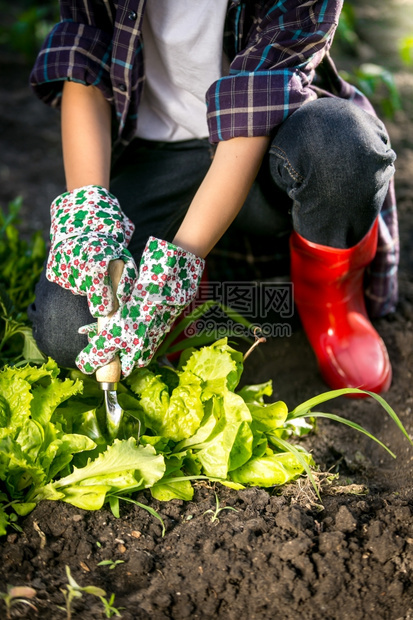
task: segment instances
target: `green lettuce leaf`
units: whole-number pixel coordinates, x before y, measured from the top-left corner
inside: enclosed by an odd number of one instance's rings
[[[286,405],[283,401],[276,401],[278,402],[260,405],[259,404],[247,403],[247,406],[251,414],[256,429],[263,432],[271,432],[283,426],[287,418],[288,413],[288,409]]]
[[[203,381],[203,400],[206,400],[214,395],[222,396],[226,388],[231,391],[234,391],[239,382],[243,368],[243,357],[241,353],[230,347],[227,343],[227,337],[217,341],[213,345],[202,347],[200,350],[194,351],[184,366],[182,370],[191,372]]]
[[[62,474],[65,468],[72,462],[73,456],[80,453],[84,456],[87,454],[92,455],[94,450],[96,447],[96,443],[87,436],[78,434],[71,434],[69,435],[63,435],[57,443],[57,447],[47,473],[47,482],[55,478],[59,473]]]
[[[60,370],[55,362],[50,359],[42,366],[6,367],[0,372],[0,480],[4,481],[8,503],[16,504],[14,500],[18,500],[16,511],[19,515],[34,507],[34,500],[30,499],[37,490],[43,487],[69,465],[75,453],[93,449],[96,444],[88,438],[82,435],[71,434],[64,431],[65,419],[55,413],[59,404],[82,391],[82,382],[68,379],[61,381],[58,377]]]
[[[7,489],[12,498],[19,497],[20,492],[32,484],[42,484],[46,477],[44,471],[41,466],[26,456],[17,442],[9,436],[0,441],[0,479],[5,481]]]
[[[85,510],[100,510],[105,502],[107,493],[111,490],[111,486],[102,484],[98,485],[76,486],[68,486],[64,489],[60,499],[65,502]]]
[[[0,394],[2,395],[3,413],[0,417],[1,421],[0,438],[8,434],[15,436],[16,431],[20,430],[26,420],[30,417],[38,422],[41,426],[50,421],[51,416],[60,403],[82,390],[82,384],[78,381],[74,382],[68,379],[63,382],[58,379],[59,369],[57,365],[53,360],[49,359],[47,363],[39,367],[28,365],[22,368],[6,367],[0,372]]]
[[[53,414],[58,406],[64,401],[75,394],[81,392],[82,388],[82,384],[80,381],[74,382],[69,379],[62,381],[56,377],[51,376],[49,385],[38,385],[32,389],[33,398],[31,404],[31,410],[32,418],[40,423],[42,426],[50,422]]]
[[[150,490],[153,497],[160,501],[168,501],[172,499],[178,499],[188,501],[193,498],[194,490],[190,481],[188,480],[177,481],[176,478],[182,477],[185,475],[179,471],[168,476],[173,480],[168,480],[168,477],[163,478],[160,482],[156,483]]]
[[[234,482],[228,479],[224,480],[211,478],[210,480],[213,482],[217,482],[226,487],[235,490],[242,490],[246,487],[242,484]]]
[[[0,392],[2,396],[3,408],[3,412],[2,419],[3,423],[0,429],[0,439],[9,435],[14,437],[16,433],[30,416],[30,406],[33,396],[31,392],[31,385],[24,379],[18,375],[14,375],[15,371],[7,366],[0,374]]]
[[[34,488],[27,496],[27,501],[35,502],[36,504],[43,500],[55,501],[64,499],[64,492],[57,490],[52,481],[46,485]]]
[[[76,407],[69,413],[73,414],[73,410],[76,414],[76,418],[73,422],[72,427],[72,432],[84,435],[95,442],[98,445],[104,444],[106,448],[107,442],[100,427],[97,415],[97,408],[83,410],[79,409],[76,402]],[[66,415],[66,406],[63,410]],[[99,398],[102,398],[101,394]],[[59,411],[62,411],[61,407]]]
[[[253,422],[251,425],[253,435],[252,456],[256,458],[263,456],[267,453],[268,449],[268,440],[266,436],[262,431],[258,430]]]
[[[32,502],[13,502],[13,508],[16,513],[20,516],[25,516],[31,512],[36,506],[36,504]]]
[[[0,536],[3,536],[7,534],[7,527],[10,523],[8,514],[5,512],[4,508],[0,502]]]
[[[265,432],[272,432],[284,425],[288,415],[288,409],[286,405],[283,401],[278,401],[274,403],[264,403],[264,396],[271,396],[273,392],[271,380],[261,384],[244,386],[238,393],[245,401],[251,413],[254,423],[254,430]]]
[[[188,474],[193,476],[197,476],[201,474],[202,468],[201,463],[197,459],[196,455],[190,449],[186,451],[186,455],[183,461],[183,468]]]
[[[140,480],[142,488],[150,487],[162,477],[165,471],[164,459],[162,455],[157,455],[155,450],[151,445],[137,446],[134,437],[127,440],[117,440],[95,459],[82,468],[74,468],[73,473],[55,482],[54,486],[58,490],[68,486],[88,486],[88,480],[92,479],[94,485],[99,480],[105,481],[114,480],[114,487],[118,488],[118,482],[124,475],[128,488],[131,481],[130,472],[134,472],[135,484]]]
[[[0,395],[0,429],[5,428],[7,428],[11,415],[10,408],[8,403],[5,397],[1,394]]]
[[[147,369],[140,369],[132,374],[128,382],[134,393],[138,395],[140,405],[143,411],[145,425],[158,435],[166,437],[177,442],[194,434],[201,422],[204,412],[201,397],[201,380],[193,374],[189,372],[180,373],[179,382],[170,395],[168,386],[157,376]]]
[[[169,444],[169,439],[165,437],[157,436],[142,435],[140,438],[141,445],[150,445],[154,447],[157,453],[161,453],[166,454],[170,452],[168,448]]]
[[[9,377],[9,380],[13,381],[17,378],[27,381],[31,386],[43,378],[49,376],[57,377],[60,371],[56,363],[50,357],[47,362],[40,366],[33,366],[29,364],[22,367],[5,367],[4,372],[3,370],[5,376]]]
[[[22,451],[26,456],[29,459],[33,462],[35,461],[42,446],[44,441],[45,435],[44,431],[41,425],[32,419],[26,419],[17,435],[16,440],[20,446]]]
[[[95,459],[82,468],[74,468],[73,472],[57,481],[36,489],[32,495],[35,502],[44,499],[54,500],[59,499],[83,509],[90,510],[96,510],[101,508],[106,500],[108,493],[124,492],[132,489],[152,487],[164,475],[165,465],[163,456],[157,454],[152,446],[137,446],[134,437],[127,440],[117,440]]]
[[[270,380],[264,383],[252,385],[247,385],[242,388],[237,392],[244,400],[247,403],[264,404],[264,396],[271,396],[273,392],[272,381]]]
[[[190,437],[178,443],[175,448],[174,452],[179,452],[190,447],[200,447],[204,444],[211,438],[217,424],[218,416],[214,416],[214,410],[218,405],[215,398],[211,398],[204,405],[204,417],[197,431]]]
[[[45,357],[42,353],[38,347],[36,342],[33,336],[32,328],[28,327],[23,327],[20,332],[23,336],[24,340],[23,351],[23,359],[31,363],[43,363],[46,361]]]
[[[225,479],[231,469],[235,469],[247,461],[252,456],[253,437],[250,425],[252,418],[247,406],[241,397],[231,391],[226,391],[222,398],[215,397],[212,413],[215,418],[215,426],[208,439],[202,444],[192,447],[207,476],[216,478]]]
[[[251,459],[237,470],[230,472],[230,477],[232,481],[251,486],[255,486],[268,487],[276,485],[283,485],[295,479],[304,472],[304,467],[292,453],[280,453]],[[301,448],[300,452],[309,465],[313,464],[312,456]]]

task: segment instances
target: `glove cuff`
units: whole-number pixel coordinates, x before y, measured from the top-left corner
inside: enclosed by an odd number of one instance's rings
[[[51,227],[50,234],[51,240],[54,245],[66,239],[84,235],[97,234],[109,237],[126,247],[129,243],[135,227],[123,212],[116,197],[103,187],[95,185],[89,185],[62,194],[53,201],[51,207]]]
[[[144,297],[148,294],[153,303],[166,303],[170,305],[185,306],[189,304],[196,295],[205,265],[205,260],[169,242],[151,236],[148,240],[140,262],[139,277],[137,288],[139,293]]]

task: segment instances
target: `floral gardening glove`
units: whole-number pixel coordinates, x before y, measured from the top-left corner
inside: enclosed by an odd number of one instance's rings
[[[126,248],[132,236],[134,229],[133,223],[124,215],[116,198],[102,187],[90,185],[63,194],[55,199],[51,206],[51,245],[46,270],[46,276],[48,280],[55,283],[77,295],[87,296],[89,310],[93,316],[106,316],[113,308],[114,297],[108,270],[110,261],[120,258],[125,262],[122,278],[117,289],[117,295],[120,305],[129,297],[132,285],[138,275],[135,263],[130,253]]]
[[[113,359],[119,351],[123,376],[129,376],[135,365],[146,366],[150,362],[156,350],[178,316],[190,303],[196,295],[205,264],[204,260],[168,242],[150,237],[143,253],[140,265],[139,276],[133,287],[130,297],[118,311],[109,319],[101,332],[97,333],[95,324],[81,327],[79,333],[89,333],[89,343],[77,357],[76,364],[83,373],[90,374]]]

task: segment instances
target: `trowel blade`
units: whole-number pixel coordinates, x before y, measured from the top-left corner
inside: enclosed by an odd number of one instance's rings
[[[110,437],[112,439],[116,438],[118,434],[119,429],[123,414],[123,411],[118,402],[117,398],[117,394],[116,390],[104,390],[104,394],[106,410],[106,414],[107,430]]]

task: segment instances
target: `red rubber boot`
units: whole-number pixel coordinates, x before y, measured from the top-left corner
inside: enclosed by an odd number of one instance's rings
[[[332,388],[356,387],[378,393],[386,391],[390,386],[392,374],[390,362],[385,345],[368,318],[364,301],[363,282],[364,269],[372,260],[376,252],[377,242],[378,220],[376,220],[370,231],[356,246],[348,249],[337,249],[307,241],[296,232],[292,233],[290,244],[291,254],[291,278],[294,285],[294,298],[304,329],[317,358],[321,374],[328,385]]]

